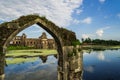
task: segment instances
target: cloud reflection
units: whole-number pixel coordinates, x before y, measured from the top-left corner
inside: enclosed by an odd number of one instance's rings
[[[105,55],[106,54],[102,52],[104,51],[99,51],[97,56],[98,60],[108,62],[112,61],[111,60],[106,58]]]
[[[104,57],[103,51],[99,51],[97,56],[99,60],[104,61],[105,59],[105,55]]]
[[[92,66],[88,66],[83,69],[86,71],[92,73],[94,72],[94,67]]]

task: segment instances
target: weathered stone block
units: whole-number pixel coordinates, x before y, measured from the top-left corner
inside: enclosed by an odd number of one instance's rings
[[[14,23],[12,22],[7,24],[7,28],[16,29],[20,28],[18,24],[19,23]]]
[[[74,70],[78,68],[78,62],[76,61],[71,61],[70,64],[70,70]]]

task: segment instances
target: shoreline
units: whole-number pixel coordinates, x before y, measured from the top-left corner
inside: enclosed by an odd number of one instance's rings
[[[120,49],[120,45],[115,46],[111,46],[101,45],[81,45],[81,49],[84,50],[92,49],[95,50],[115,50]]]

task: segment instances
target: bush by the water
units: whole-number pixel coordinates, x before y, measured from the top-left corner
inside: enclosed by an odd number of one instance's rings
[[[79,40],[78,39],[72,42],[73,47],[74,46],[79,45],[81,44]]]

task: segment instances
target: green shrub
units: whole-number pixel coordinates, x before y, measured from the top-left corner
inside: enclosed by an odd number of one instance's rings
[[[81,44],[79,40],[78,39],[72,42],[73,47],[74,46],[79,45]]]

